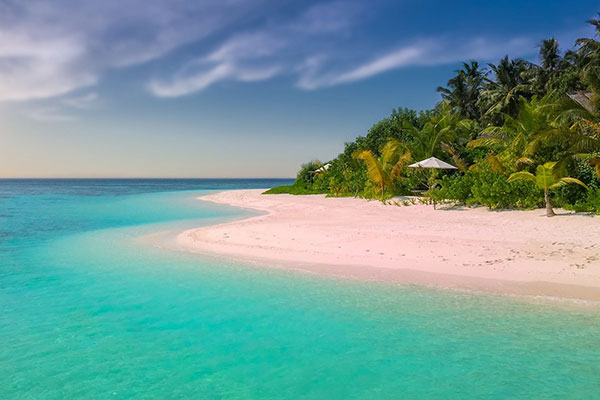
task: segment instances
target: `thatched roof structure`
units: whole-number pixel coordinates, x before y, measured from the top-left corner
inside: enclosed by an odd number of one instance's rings
[[[568,93],[569,97],[590,112],[594,112],[594,107],[591,102],[591,98],[594,92],[588,91],[581,90],[574,92]]]

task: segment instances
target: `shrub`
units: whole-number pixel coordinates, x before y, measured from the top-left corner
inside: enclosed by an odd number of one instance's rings
[[[294,185],[283,185],[285,186],[280,186],[272,188],[262,193],[263,194],[284,194],[301,195],[320,194],[327,193],[325,192],[310,188],[305,188]]]
[[[567,185],[556,190],[555,205],[566,208],[577,203],[578,202],[582,204],[586,202],[586,198],[588,195],[587,191],[579,185]],[[587,185],[591,189],[600,188],[600,181],[597,177],[594,167],[589,164],[589,156],[578,161],[575,165],[570,176],[578,179]]]
[[[459,174],[451,175],[446,175],[442,177],[441,181],[439,181],[441,187],[435,191],[439,197],[434,200],[451,200],[466,204],[472,197],[473,175],[470,171],[463,175]]]
[[[315,174],[314,170],[315,171],[324,165],[318,160],[314,160],[309,162],[302,165],[300,170],[297,174],[297,176],[293,186],[308,188],[313,185],[320,175],[321,174]]]
[[[543,205],[543,199],[542,192],[533,185],[523,181],[507,182],[507,176],[494,172],[489,169],[485,169],[475,174],[471,188],[472,196],[469,200],[469,203],[479,204],[484,205],[492,209],[507,208],[522,208],[531,209]]]
[[[585,199],[576,201],[575,204],[569,204],[563,205],[565,209],[573,210],[577,212],[590,212],[600,214],[600,187],[589,191]]]

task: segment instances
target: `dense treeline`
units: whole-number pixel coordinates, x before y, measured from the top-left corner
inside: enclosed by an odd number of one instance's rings
[[[385,200],[393,196],[412,194],[420,190],[431,200],[483,205],[493,208],[532,208],[546,205],[551,216],[551,204],[580,211],[600,212],[600,41],[593,38],[581,38],[576,41],[574,50],[562,52],[555,38],[540,42],[538,63],[505,57],[496,64],[482,65],[475,61],[467,62],[446,85],[438,88],[442,99],[433,110],[419,112],[407,109],[394,110],[390,116],[374,124],[366,135],[346,144],[342,153],[325,165],[317,161],[303,165],[293,186],[275,189],[275,192],[308,193],[327,193],[333,196],[357,196]],[[457,166],[459,171],[444,171],[407,168],[408,164],[433,156]],[[589,20],[600,36],[600,18]]]

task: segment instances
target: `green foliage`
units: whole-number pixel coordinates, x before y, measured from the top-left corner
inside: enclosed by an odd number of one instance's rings
[[[285,188],[276,188],[269,192],[296,193],[326,193],[330,196],[356,196],[386,200],[393,196],[415,194],[415,190],[430,188],[422,202],[451,201],[469,205],[482,205],[492,208],[531,208],[544,205],[551,211],[549,190],[556,205],[597,212],[597,192],[600,188],[600,115],[594,113],[600,109],[600,42],[594,38],[582,38],[577,41],[577,49],[563,52],[555,38],[540,41],[538,63],[505,57],[497,63],[484,66],[476,61],[465,62],[444,87],[437,88],[443,100],[432,110],[421,111],[399,108],[372,126],[365,135],[345,144],[343,152],[329,162],[328,170],[316,172],[324,164],[314,161],[303,165],[293,186]],[[409,161],[418,161],[433,156],[459,167],[459,171],[425,174],[421,171],[404,168]],[[565,95],[575,90],[592,90],[591,103],[598,106],[588,111]],[[600,35],[600,20],[594,18],[591,23]]]
[[[575,178],[569,177],[560,177],[555,173],[554,168],[557,162],[549,162],[537,166],[535,175],[525,171],[522,171],[511,174],[507,182],[511,182],[519,180],[534,182],[538,188],[545,191],[557,189],[569,183],[574,183],[588,189],[584,183]]]
[[[396,139],[389,139],[380,150],[380,156],[378,157],[370,150],[359,151],[355,153],[354,157],[363,161],[366,167],[367,176],[374,185],[379,188],[380,192],[378,198],[383,201],[386,197],[386,191],[393,191],[395,183],[404,171],[405,168],[412,159],[411,154],[403,143]]]
[[[533,185],[529,185],[524,182],[508,182],[505,175],[495,172],[490,169],[487,169],[476,174],[476,179],[473,180],[472,191],[472,196],[467,203],[472,204],[478,204],[486,206],[493,209],[510,208],[516,208],[529,209],[534,208],[543,204],[542,192]]]
[[[582,199],[577,200],[574,204],[567,204],[563,207],[566,209],[571,210],[578,212],[588,212],[593,213],[600,214],[600,189],[589,190],[586,197]]]
[[[357,144],[359,141],[361,150],[369,150],[376,155],[380,155],[380,150],[390,138],[396,139],[400,141],[406,142],[411,139],[411,133],[409,127],[413,127],[422,128],[429,120],[431,116],[431,111],[423,111],[419,112],[405,108],[393,110],[390,116],[375,123],[369,130],[365,138],[357,139]]]
[[[600,180],[596,174],[594,166],[590,164],[590,156],[577,159],[573,166],[571,175],[589,187],[591,191],[596,189],[600,189]],[[555,191],[554,203],[558,206],[568,208],[569,206],[582,201],[588,196],[587,190],[579,185],[565,185]]]
[[[293,186],[304,188],[308,188],[312,186],[315,182],[319,175],[314,172],[323,166],[323,163],[317,160],[308,162],[302,165],[300,170],[297,174],[297,176]]]
[[[464,174],[444,175],[439,183],[440,187],[434,191],[434,196],[436,201],[449,200],[455,201],[464,204],[473,203],[472,196],[473,198],[472,188],[475,178],[472,172],[468,172]]]
[[[272,188],[262,193],[263,194],[285,194],[300,195],[321,194],[326,192],[310,189],[305,188],[294,185],[283,185],[285,186],[280,186]]]
[[[542,192],[521,182],[508,183],[505,175],[492,171],[491,167],[477,172],[470,171],[464,174],[450,175],[444,176],[439,182],[439,186],[428,193],[429,197],[438,202],[448,200],[467,205],[482,205],[494,209],[513,208],[528,209],[533,208],[543,203]]]

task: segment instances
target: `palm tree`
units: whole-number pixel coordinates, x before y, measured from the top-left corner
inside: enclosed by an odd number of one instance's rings
[[[354,157],[363,160],[367,168],[367,175],[372,182],[380,188],[380,192],[381,200],[384,200],[386,189],[393,187],[395,180],[400,177],[402,172],[406,166],[412,159],[410,151],[406,148],[405,144],[396,139],[389,139],[382,147],[380,153],[382,154],[378,157],[370,150],[359,151],[355,153]]]
[[[486,83],[481,91],[481,95],[479,105],[485,111],[484,115],[489,119],[498,121],[498,117],[504,114],[514,117],[517,116],[520,97],[524,97],[529,98],[531,94],[531,74],[526,73],[534,66],[530,63],[521,59],[516,59],[510,60],[506,55],[497,65],[488,64],[494,76],[494,80],[485,77]]]
[[[438,87],[437,91],[441,93],[443,99],[464,118],[473,119],[479,119],[480,113],[477,103],[481,91],[484,78],[487,72],[479,67],[479,62],[471,60],[470,63],[463,63],[463,69],[456,71],[457,75],[449,80],[446,87]]]
[[[461,118],[460,114],[453,111],[450,105],[445,102],[441,102],[438,107],[435,113],[427,123],[426,122],[421,130],[411,126],[406,127],[411,139],[408,144],[412,155],[418,159],[423,159],[435,156],[439,158],[444,158],[447,152],[444,146],[455,142],[459,139],[464,139],[464,142],[468,141],[467,136],[473,128],[473,121]]]
[[[565,63],[560,53],[558,41],[553,38],[544,40],[540,43],[539,60],[539,65],[530,70],[531,80],[531,88],[533,92],[540,94],[546,93],[554,89],[558,76],[562,69],[567,68],[570,64],[567,62]]]
[[[595,94],[592,99],[592,102],[596,109],[600,109],[600,42],[592,38],[578,38],[575,43],[579,47],[578,52],[580,54],[582,69],[583,80],[586,82]],[[595,18],[589,20],[588,23],[594,26],[596,31],[596,36],[600,36],[600,18]],[[600,13],[597,14],[600,17]]]
[[[588,189],[588,188],[584,183],[577,179],[569,177],[556,177],[553,172],[556,162],[548,162],[542,165],[538,165],[535,176],[529,172],[525,171],[516,172],[510,175],[507,182],[512,182],[518,180],[530,181],[536,183],[537,187],[544,190],[544,194],[546,207],[546,213],[547,217],[551,217],[555,215],[550,199],[549,191],[560,187],[570,183],[576,183]]]
[[[505,123],[499,126],[492,126],[483,130],[479,138],[471,141],[467,144],[467,148],[492,147],[515,161],[519,165],[530,164],[534,162],[532,158],[537,148],[541,145],[541,141],[533,139],[543,134],[548,135],[558,129],[552,124],[557,105],[551,93],[539,99],[535,96],[529,101],[522,97],[519,100],[519,111],[516,117],[505,115]]]
[[[590,164],[595,167],[598,178],[600,179],[600,145],[600,125],[592,121],[593,115],[569,99],[565,99],[555,105],[555,117],[552,123],[554,129],[547,129],[536,133],[531,140],[530,147],[535,149],[542,144],[552,146],[554,155],[559,160],[555,167],[555,173],[564,174],[568,168],[573,166],[577,159],[588,159]]]
[[[576,40],[575,44],[580,47],[578,51],[582,56],[582,61],[584,73],[595,72],[597,73],[597,70],[600,66],[600,42],[592,38],[580,38]],[[588,23],[594,26],[596,30],[596,36],[600,36],[600,18],[588,19]],[[600,17],[600,13],[597,14]]]

